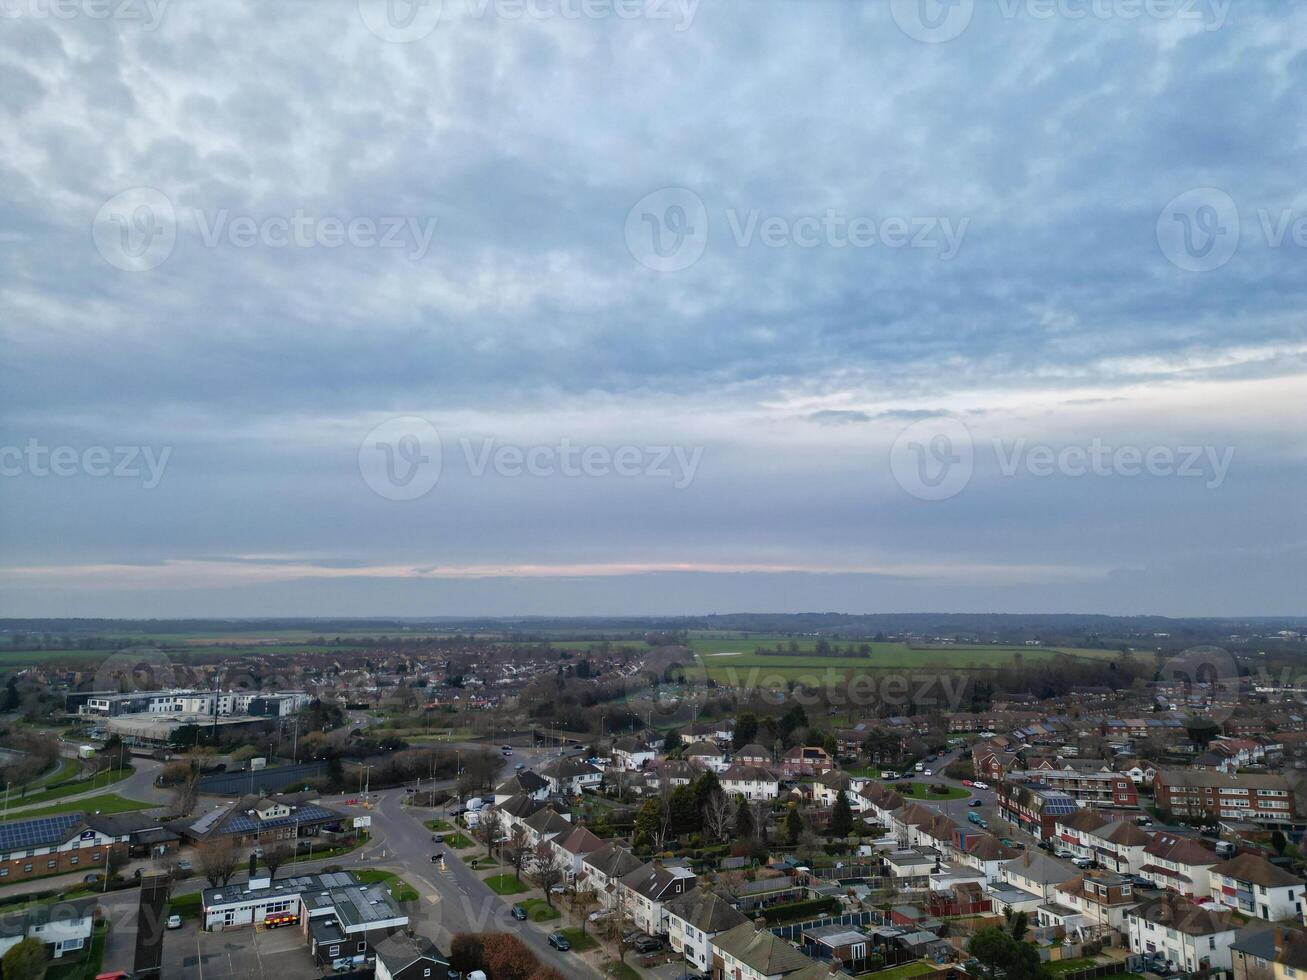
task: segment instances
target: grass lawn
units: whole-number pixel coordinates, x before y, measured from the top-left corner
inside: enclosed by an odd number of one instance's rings
[[[1056,975],[1097,965],[1096,961],[1091,958],[1082,957],[1057,961],[1051,961],[1045,964],[1051,974]]]
[[[80,769],[80,761],[76,759],[61,758],[58,765],[54,771],[42,775],[30,782],[29,787],[49,786],[50,784],[73,779],[78,776]]]
[[[464,849],[476,846],[477,843],[458,831],[446,837],[444,843],[453,848],[458,849]]]
[[[178,914],[184,919],[197,919],[201,916],[202,907],[201,903],[202,893],[198,892],[170,897],[167,914]]]
[[[392,872],[367,869],[369,870],[356,871],[355,875],[362,884],[388,883],[388,891],[391,897],[397,902],[406,902],[417,901],[420,896],[415,888]]]
[[[486,885],[498,895],[509,895],[518,894],[529,890],[529,886],[514,875],[510,873],[492,875],[484,879]]]
[[[867,980],[867,978],[874,978],[874,980],[904,980],[911,977],[935,971],[935,966],[923,961],[915,961],[884,970],[860,975],[856,980]]]
[[[455,830],[454,825],[446,820],[438,818],[423,822],[424,826],[429,830],[436,832],[451,832]]]
[[[533,898],[524,900],[517,904],[521,905],[527,913],[528,921],[535,922],[543,922],[557,920],[561,914],[557,908],[552,908],[542,899]]]
[[[606,974],[618,980],[640,980],[640,974],[632,967],[628,964],[623,963],[617,960],[612,960],[604,963],[604,969]],[[573,950],[578,948],[574,943]]]
[[[67,802],[53,806],[20,812],[13,815],[13,819],[23,819],[82,811],[92,813],[97,811],[103,814],[111,814],[153,808],[156,804],[129,800],[115,794],[104,794]]]
[[[46,789],[20,796],[10,792],[9,797],[10,806],[17,807],[57,800],[73,794],[86,792],[98,788],[106,788],[132,774],[134,770],[130,765],[119,769],[115,769],[91,778],[76,780],[54,788]]]
[[[75,955],[71,954],[63,958],[56,964],[51,964],[44,973],[45,980],[93,980],[101,971],[104,951],[109,927],[106,922],[95,927],[91,944]]]

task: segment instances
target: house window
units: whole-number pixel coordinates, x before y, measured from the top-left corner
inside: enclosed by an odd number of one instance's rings
[[[358,942],[358,952],[362,952],[366,950],[366,941]]]
[[[24,872],[30,873],[34,867],[30,864],[26,864],[24,867]]]
[[[70,864],[74,865],[78,864],[80,859],[78,855],[74,854],[70,857]]]
[[[339,945],[334,945],[329,948],[329,955],[333,957],[337,957],[339,955],[340,949]]]

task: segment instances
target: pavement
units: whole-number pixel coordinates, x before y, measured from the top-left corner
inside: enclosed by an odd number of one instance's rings
[[[473,872],[451,849],[433,843],[423,821],[447,815],[444,809],[413,808],[402,805],[410,787],[373,792],[367,803],[346,804],[345,799],[359,799],[357,794],[323,797],[324,804],[347,814],[372,816],[370,842],[352,853],[328,860],[302,861],[279,870],[279,877],[321,870],[330,863],[348,870],[375,869],[393,871],[414,886],[421,898],[410,912],[411,928],[447,952],[453,935],[460,932],[501,931],[517,934],[543,963],[568,976],[599,980],[602,950],[581,954],[556,951],[545,937],[555,929],[576,924],[564,908],[562,918],[544,923],[525,923],[511,918],[511,905],[526,898],[543,896],[538,889],[501,899],[480,880],[485,872]],[[164,976],[272,978],[287,980],[300,976],[316,976],[299,930],[287,929],[264,932],[254,927],[226,933],[206,933],[192,923],[164,935]],[[105,894],[100,904],[115,926],[106,945],[103,970],[132,969],[138,890],[130,889]],[[557,750],[520,750],[505,762],[500,779],[513,772],[517,762],[536,767]],[[176,884],[174,896],[200,892],[208,883],[195,876]],[[436,850],[446,854],[443,866],[429,860]],[[484,854],[483,847],[462,852],[468,858]],[[423,790],[453,785],[423,781]],[[293,936],[295,954],[280,946]],[[301,964],[311,969],[309,973],[299,972]]]

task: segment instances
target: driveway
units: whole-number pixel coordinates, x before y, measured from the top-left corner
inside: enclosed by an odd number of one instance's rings
[[[292,928],[268,930],[252,926],[224,932],[205,932],[189,921],[182,929],[166,932],[163,951],[162,976],[194,978],[198,980],[226,980],[231,977],[257,980],[316,980],[323,972],[315,966],[300,930]]]

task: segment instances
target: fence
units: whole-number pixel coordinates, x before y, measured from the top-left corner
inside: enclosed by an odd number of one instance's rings
[[[775,935],[793,942],[797,942],[805,930],[829,925],[852,926],[883,925],[883,914],[877,911],[866,911],[854,913],[846,913],[836,916],[824,917],[802,923],[771,927],[770,931]]]
[[[327,762],[313,762],[296,765],[267,768],[261,770],[219,773],[201,778],[199,782],[199,792],[203,794],[230,796],[262,794],[279,792],[325,775],[327,770]]]

